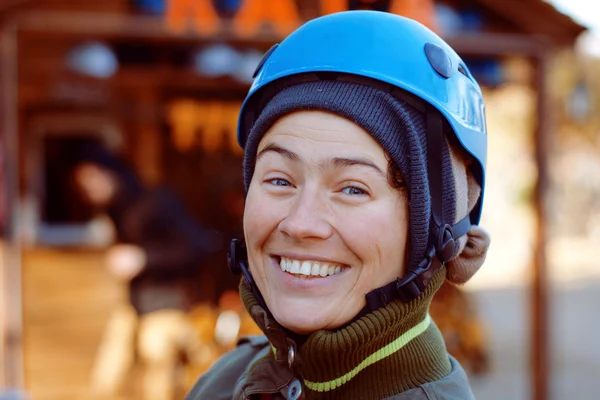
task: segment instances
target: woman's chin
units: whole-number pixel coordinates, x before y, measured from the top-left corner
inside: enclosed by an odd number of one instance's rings
[[[281,318],[274,317],[283,327],[295,333],[303,335],[311,333],[319,330],[324,328],[324,324],[318,322],[314,320],[306,321],[301,318],[296,318],[292,315],[288,315]]]
[[[343,321],[339,312],[336,312],[335,309],[319,304],[293,304],[285,302],[280,302],[275,308],[270,308],[274,317],[280,325],[298,334],[305,334],[314,332],[321,329],[334,329],[342,325],[348,321]]]

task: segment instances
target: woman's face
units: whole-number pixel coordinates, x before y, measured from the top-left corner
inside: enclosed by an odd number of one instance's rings
[[[404,194],[388,185],[388,161],[383,150],[371,136],[359,126],[339,116],[321,111],[300,111],[283,117],[268,131],[259,144],[255,171],[249,188],[244,215],[244,227],[250,270],[265,301],[276,320],[286,328],[301,334],[321,329],[335,329],[350,321],[365,305],[365,295],[403,275],[408,229],[408,205]]]

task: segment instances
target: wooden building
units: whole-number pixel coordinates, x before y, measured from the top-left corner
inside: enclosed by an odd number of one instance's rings
[[[23,385],[21,344],[23,326],[20,261],[25,247],[33,245],[57,246],[91,245],[95,241],[90,233],[89,211],[76,202],[70,192],[62,159],[72,144],[89,139],[103,143],[128,158],[148,185],[165,184],[175,188],[205,225],[227,232],[238,230],[243,199],[240,165],[242,156],[235,143],[236,112],[248,89],[251,73],[261,54],[302,21],[332,11],[356,7],[376,7],[413,16],[431,25],[468,61],[484,85],[497,85],[503,78],[493,70],[507,57],[523,57],[536,70],[531,85],[537,89],[536,157],[538,169],[537,199],[538,233],[532,297],[534,316],[532,365],[536,400],[547,399],[547,364],[545,257],[545,194],[547,189],[548,135],[553,135],[546,80],[549,62],[555,49],[572,45],[583,28],[542,0],[443,0],[422,8],[427,2],[411,0],[278,0],[276,8],[265,0],[232,1],[184,0],[167,2],[159,0],[10,0],[0,2],[0,107],[3,162],[4,225],[5,259],[2,269],[4,300],[4,368],[0,368],[0,386],[19,387]]]

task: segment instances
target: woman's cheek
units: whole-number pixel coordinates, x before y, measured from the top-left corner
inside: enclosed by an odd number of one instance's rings
[[[254,243],[260,242],[262,246],[268,238],[268,236],[276,230],[278,223],[281,219],[282,207],[267,196],[249,196],[247,200],[244,217],[244,230],[249,240]]]
[[[375,255],[369,250],[375,248],[377,241],[380,239],[378,230],[372,228],[374,225],[372,220],[365,218],[355,212],[354,215],[349,215],[337,218],[336,229],[342,239],[353,253],[364,263],[372,261]]]
[[[362,261],[363,265],[370,269],[377,268],[386,262],[385,258],[400,249],[404,244],[406,236],[402,229],[406,229],[406,225],[393,210],[388,207],[370,207],[364,210],[358,209],[337,217],[337,230],[355,255]]]

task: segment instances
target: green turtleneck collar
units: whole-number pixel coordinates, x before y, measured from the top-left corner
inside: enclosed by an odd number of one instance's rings
[[[245,283],[240,284],[240,294],[245,307],[272,344],[273,351],[250,368],[245,380],[245,388],[253,393],[265,390],[274,394],[276,387],[284,385],[294,376],[300,379],[306,398],[348,399],[355,398],[374,400],[385,398],[442,378],[450,373],[451,368],[443,337],[427,313],[433,296],[445,279],[446,272],[444,268],[436,274],[423,294],[416,299],[406,304],[398,300],[365,315],[356,321],[336,331],[320,330],[304,337],[298,345],[275,320],[260,305]],[[269,390],[267,382],[252,382],[265,375],[265,369],[272,375],[277,373],[281,379],[272,378],[273,390]],[[294,356],[290,357],[290,347],[294,347]]]

